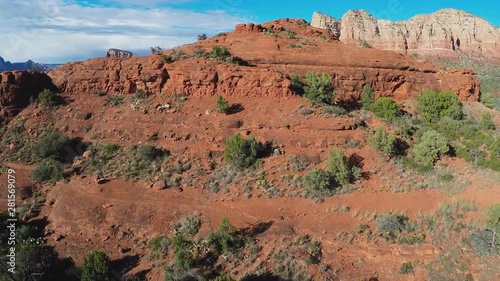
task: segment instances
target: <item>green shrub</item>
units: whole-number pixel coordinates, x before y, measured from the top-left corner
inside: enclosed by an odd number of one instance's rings
[[[399,116],[401,112],[401,110],[399,106],[393,99],[386,97],[381,97],[377,99],[376,100],[373,104],[372,110],[377,117],[391,120]]]
[[[481,119],[479,123],[479,127],[484,130],[495,130],[496,128],[495,124],[493,121],[492,116],[490,113],[486,113]]]
[[[102,145],[102,149],[101,147],[103,153],[108,156],[113,154],[119,151],[120,150],[120,146],[119,145],[111,144],[107,144],[103,146]]]
[[[173,247],[175,256],[175,264],[180,267],[184,269],[189,269],[193,267],[195,263],[195,259],[192,255],[191,250],[194,245],[192,241],[186,240],[181,234],[177,234],[171,238],[171,246]]]
[[[313,168],[310,172],[303,177],[303,182],[306,187],[312,190],[317,190],[322,191],[331,189],[333,186],[332,179],[329,173],[317,168]]]
[[[348,114],[347,110],[339,106],[333,105],[327,105],[323,107],[323,113],[327,115],[336,117],[337,116],[344,116]]]
[[[338,147],[336,147],[329,151],[328,156],[326,163],[326,171],[330,173],[330,174],[335,180],[340,185],[344,186],[348,185],[351,179],[352,172],[349,166],[348,160],[344,153],[344,150]]]
[[[231,53],[230,52],[226,47],[222,46],[213,46],[209,56],[219,62],[223,62],[230,58],[231,57]]]
[[[47,158],[53,158],[60,161],[64,161],[68,155],[67,149],[70,145],[70,141],[68,137],[65,136],[58,131],[54,131],[48,133],[41,138],[38,142],[33,145],[32,152],[35,157],[44,159]]]
[[[318,264],[321,262],[322,254],[321,243],[318,241],[313,241],[309,246],[307,250],[307,253],[308,255],[306,259],[306,263],[309,265],[314,264]]]
[[[216,106],[217,112],[227,114],[229,111],[229,105],[228,101],[221,96],[219,95],[217,95],[216,98]]]
[[[94,251],[89,253],[84,262],[83,269],[82,267],[81,281],[107,281],[110,279],[108,278],[110,271],[110,260],[106,253],[99,251]]]
[[[117,95],[113,96],[109,96],[107,100],[110,105],[115,106],[122,104],[123,104],[124,100],[124,97],[121,95]]]
[[[436,131],[430,130],[424,133],[421,138],[420,142],[414,146],[413,150],[415,159],[419,164],[432,166],[436,160],[438,160],[441,155],[447,153],[449,149],[447,141],[445,137]]]
[[[404,229],[405,231],[406,224],[409,218],[403,215],[389,214],[382,214],[377,218],[378,228],[379,232],[390,235],[391,237],[395,237],[399,235]]]
[[[196,46],[191,56],[195,58],[206,58],[208,55],[208,53],[200,46]]]
[[[202,41],[207,39],[208,38],[207,35],[208,34],[202,33],[198,35],[198,41]]]
[[[62,179],[63,165],[58,161],[54,159],[50,158],[45,160],[44,160],[38,164],[32,172],[32,177],[35,182],[39,183],[52,182],[56,182]]]
[[[164,152],[163,150],[150,145],[140,145],[138,148],[138,152],[139,158],[145,161],[150,162],[154,161],[164,156]]]
[[[162,48],[160,46],[156,46],[154,47],[150,47],[150,50],[152,54],[158,54],[162,52]]]
[[[441,118],[446,116],[456,120],[460,120],[463,116],[462,109],[462,105],[458,98],[456,94],[452,92],[445,92],[423,91],[417,98],[416,105],[417,109],[422,113],[424,119],[428,122],[436,122]]]
[[[166,253],[168,249],[169,243],[170,245],[170,240],[165,236],[159,236],[154,238],[149,241],[148,246],[151,250],[157,252],[161,252]]]
[[[414,271],[414,266],[413,262],[406,262],[402,264],[399,271],[400,274],[412,274]]]
[[[141,89],[137,89],[135,93],[135,97],[138,99],[144,100],[145,99],[148,97],[148,92],[144,91],[146,90]]]
[[[46,106],[52,106],[56,105],[58,96],[57,94],[48,89],[44,89],[43,91],[38,94],[38,101],[41,105]]]
[[[290,39],[296,39],[297,35],[297,33],[287,28],[283,33],[284,37]]]
[[[245,139],[239,134],[236,133],[226,139],[226,147],[224,153],[224,158],[227,163],[237,168],[242,169],[248,168],[252,166],[256,163],[259,146],[255,139],[251,136],[249,139]]]
[[[368,141],[372,147],[378,151],[383,157],[388,157],[394,154],[395,149],[396,135],[387,132],[382,128],[377,128],[376,130],[370,133],[368,137]]]
[[[307,28],[311,25],[308,22],[302,19],[298,20],[296,20],[295,23],[299,26],[303,28]]]
[[[370,110],[372,110],[373,106],[375,102],[375,93],[370,84],[365,84],[367,85],[364,85],[361,96],[361,102],[363,109]]]
[[[189,216],[181,219],[174,227],[174,232],[179,233],[184,236],[192,236],[196,235],[201,227],[202,223],[202,222],[199,218],[191,216]]]
[[[304,88],[305,96],[311,104],[331,104],[335,95],[332,81],[332,77],[326,73],[322,73],[308,72],[306,75],[306,85]]]
[[[217,231],[210,234],[207,239],[207,243],[213,247],[216,252],[221,252],[227,254],[234,253],[238,250],[243,246],[243,242],[238,236],[236,226],[232,225],[228,218],[224,218],[221,222]]]
[[[487,229],[485,230],[476,231],[471,234],[471,242],[472,246],[477,253],[481,255],[495,255],[499,253],[500,249],[499,235],[494,232]]]
[[[486,227],[491,230],[500,235],[500,202],[496,204],[492,205],[488,210],[485,215],[486,221]]]
[[[364,41],[363,42],[361,46],[363,48],[372,48],[372,47],[368,42]]]
[[[188,56],[183,50],[179,49],[177,50],[172,50],[171,54],[171,58],[173,61],[177,61],[182,60],[188,58]]]

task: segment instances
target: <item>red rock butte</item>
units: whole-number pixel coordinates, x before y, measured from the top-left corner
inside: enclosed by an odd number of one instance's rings
[[[140,89],[152,94],[182,93],[195,96],[223,94],[229,96],[247,97],[262,96],[285,96],[292,95],[290,74],[304,75],[311,71],[328,73],[332,76],[338,100],[358,100],[364,84],[370,84],[376,92],[377,96],[389,96],[399,101],[414,98],[423,90],[430,89],[438,91],[449,90],[454,92],[464,101],[477,101],[480,93],[479,81],[472,70],[460,69],[448,71],[441,70],[430,64],[418,61],[408,55],[389,51],[367,48],[360,48],[355,45],[340,42],[336,36],[328,30],[311,27],[302,20],[284,19],[266,23],[262,25],[250,24],[238,24],[234,31],[161,53],[142,57],[118,58],[106,57],[65,64],[47,73],[56,87],[64,94],[94,94],[99,91],[110,93],[133,93]],[[226,46],[233,56],[238,56],[249,64],[244,66],[216,62],[210,59],[189,57],[169,63],[172,52],[181,50],[187,55],[192,54],[196,47],[200,47],[209,52],[213,46]],[[8,90],[23,82],[17,79],[7,79],[6,75],[2,75],[1,81],[2,111],[7,107],[24,108],[29,95],[23,96],[22,100],[10,98],[15,93]],[[25,77],[17,73],[13,77]],[[40,89],[32,89],[33,94]],[[3,115],[12,116],[10,112]]]

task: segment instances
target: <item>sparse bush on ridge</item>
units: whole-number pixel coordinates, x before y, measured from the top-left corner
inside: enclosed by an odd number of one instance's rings
[[[156,46],[154,47],[150,47],[150,50],[152,54],[158,54],[162,52],[162,48],[160,46]]]
[[[181,49],[174,49],[173,51],[172,49],[171,56],[170,54],[172,60],[175,61],[183,60],[184,59],[188,58],[188,55]]]
[[[208,38],[207,35],[208,34],[202,33],[200,34],[199,34],[197,38],[198,38],[198,41],[202,41],[207,39]]]
[[[230,53],[229,49],[223,46],[213,46],[209,56],[219,62],[224,62],[231,57],[231,53]]]
[[[40,104],[44,106],[52,106],[56,105],[58,96],[57,94],[48,89],[44,89],[43,91],[38,94],[38,99],[37,99]]]
[[[210,55],[200,46],[196,46],[191,55],[192,57],[197,58],[206,58]]]

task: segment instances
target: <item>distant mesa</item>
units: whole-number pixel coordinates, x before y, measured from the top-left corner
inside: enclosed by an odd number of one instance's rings
[[[32,60],[29,60],[25,62],[18,62],[12,63],[9,61],[5,61],[1,56],[0,58],[0,72],[6,71],[27,70],[46,71],[58,66],[60,65],[56,64],[45,64],[33,62]]]
[[[490,58],[500,58],[500,29],[494,26],[484,19],[464,11],[452,9],[443,9],[428,15],[417,15],[406,21],[393,22],[388,20],[378,19],[364,10],[350,10],[340,20],[318,12],[313,14],[311,25],[317,28],[327,29],[345,43],[352,43],[362,46],[388,50],[395,50],[409,54],[413,54],[450,57],[456,57],[458,52],[478,56],[482,56]]]
[[[126,59],[135,56],[132,52],[124,50],[117,49],[111,48],[113,49],[109,49],[106,54],[106,57],[115,58],[122,58]]]

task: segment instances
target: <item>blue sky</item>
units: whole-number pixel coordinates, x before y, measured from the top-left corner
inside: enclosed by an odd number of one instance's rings
[[[130,50],[140,54],[146,54],[151,46],[161,45],[164,49],[195,41],[197,34],[204,32],[211,36],[222,31],[232,30],[235,24],[242,22],[255,22],[260,23],[280,18],[303,18],[309,21],[313,12],[318,11],[340,18],[349,9],[364,9],[377,17],[394,21],[407,19],[417,14],[430,13],[443,8],[453,8],[465,10],[482,17],[500,27],[500,2],[487,1],[439,0],[432,1],[414,0],[354,1],[304,1],[294,0],[284,1],[256,0],[252,1],[236,0],[72,0],[24,0],[22,1],[0,1],[0,56],[11,61],[24,61],[31,59],[38,62],[55,63],[79,60],[103,56],[108,48],[118,48]]]

